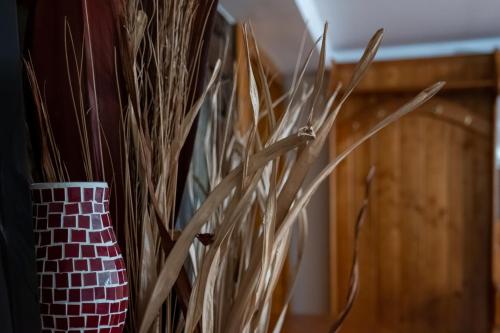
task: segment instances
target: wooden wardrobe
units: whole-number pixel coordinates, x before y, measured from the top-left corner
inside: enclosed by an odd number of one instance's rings
[[[421,90],[437,81],[447,81],[445,89],[423,107],[386,128],[359,148],[341,165],[331,179],[331,222],[330,226],[331,290],[332,315],[337,313],[345,304],[353,246],[354,225],[364,194],[364,180],[371,165],[375,165],[376,173],[371,191],[369,211],[360,235],[360,289],[352,311],[340,332],[407,333],[441,332],[480,333],[492,332],[495,325],[495,310],[496,286],[499,281],[491,268],[500,256],[492,254],[493,216],[493,153],[495,109],[498,75],[497,56],[493,54],[396,61],[376,62],[341,113],[336,128],[331,134],[330,149],[332,158],[351,144],[371,127]],[[353,70],[354,65],[338,64],[332,68],[331,91],[340,82],[346,83]]]

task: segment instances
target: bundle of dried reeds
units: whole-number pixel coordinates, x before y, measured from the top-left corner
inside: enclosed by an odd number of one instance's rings
[[[189,70],[186,60],[189,44],[186,38],[192,28],[194,1],[156,2],[151,18],[141,9],[139,0],[129,1],[126,23],[127,41],[124,67],[128,90],[125,120],[123,124],[126,144],[125,185],[128,211],[126,215],[128,256],[127,261],[133,296],[133,326],[140,332],[160,331],[245,332],[266,332],[269,328],[270,307],[274,290],[289,251],[293,226],[298,225],[300,258],[305,240],[307,221],[304,209],[317,188],[349,153],[384,127],[424,103],[442,87],[442,82],[431,86],[378,124],[334,160],[305,188],[303,183],[308,171],[318,156],[341,108],[365,73],[374,56],[382,38],[382,31],[378,31],[371,40],[348,85],[340,92],[340,88],[320,107],[319,98],[324,76],[325,40],[323,35],[318,72],[313,87],[303,91],[303,78],[312,54],[311,50],[297,71],[290,90],[284,114],[277,120],[274,111],[277,101],[272,101],[267,80],[253,35],[245,33],[247,54],[252,47],[257,55],[257,67],[248,66],[249,84],[253,122],[247,132],[241,133],[233,127],[234,115],[223,126],[212,118],[206,149],[210,180],[210,191],[182,232],[175,237],[173,208],[175,204],[179,154],[195,117],[207,95],[216,100],[219,87],[217,65],[201,97],[192,103],[187,99],[189,82],[197,77]],[[178,288],[185,276],[184,265],[189,259],[194,270],[194,281],[186,310],[173,319],[176,306],[182,307],[184,302]],[[203,232],[214,234],[213,241],[208,247],[195,242],[196,235]],[[274,333],[280,331],[286,310],[286,305],[273,329]],[[268,135],[262,136],[257,129],[260,122],[266,122]],[[305,118],[305,125],[299,126],[300,120]],[[174,286],[176,299],[171,299]],[[289,301],[293,286],[286,297]],[[257,80],[262,90],[257,90]],[[213,117],[218,113],[215,106]]]
[[[225,123],[220,123],[217,99],[220,87],[218,62],[200,97],[195,99],[191,89],[198,78],[202,38],[194,38],[201,30],[193,25],[199,5],[197,0],[157,1],[125,0],[123,26],[117,71],[122,71],[126,87],[124,95],[120,96],[124,116],[121,126],[123,135],[122,180],[125,201],[124,224],[126,239],[126,259],[130,292],[129,320],[128,329],[133,332],[255,332],[280,331],[293,288],[297,267],[292,270],[292,283],[286,295],[286,303],[276,323],[269,323],[273,293],[287,257],[290,253],[291,236],[296,227],[299,243],[297,256],[301,261],[307,230],[307,217],[304,209],[318,187],[352,151],[383,128],[421,105],[439,91],[444,83],[438,83],[425,90],[368,131],[363,137],[337,156],[309,185],[303,185],[306,174],[318,156],[341,108],[363,76],[374,57],[382,38],[382,31],[377,31],[369,43],[347,86],[343,89],[338,88],[323,106],[320,101],[325,69],[325,32],[323,36],[317,75],[313,86],[307,89],[302,81],[314,50],[310,50],[303,62],[300,57],[291,87],[287,93],[285,111],[278,120],[275,114],[276,103],[284,103],[286,99],[272,100],[268,82],[253,35],[245,31],[250,97],[253,120],[247,132],[239,132],[233,100]],[[206,155],[209,178],[209,192],[203,202],[197,203],[197,211],[179,234],[174,229],[180,154],[197,114],[209,95],[212,114],[206,142]],[[45,117],[42,97],[34,79],[32,67],[27,65],[39,111],[45,154],[43,160],[46,178],[63,180],[65,172]],[[207,247],[194,240],[201,232],[214,235]],[[194,274],[189,277],[183,266],[190,261]],[[251,66],[250,49],[256,56],[256,66]],[[268,127],[264,136],[258,129],[259,124]],[[351,296],[343,313],[343,318],[352,304]],[[351,294],[355,293],[355,282]]]
[[[39,87],[34,68],[31,59],[25,60],[24,61],[25,68],[30,86],[32,91],[33,99],[37,115],[38,123],[40,131],[41,158],[40,163],[44,182],[63,182],[68,180],[68,174],[65,166],[61,158],[59,150],[54,137],[46,105]]]
[[[174,245],[174,228],[177,182],[179,174],[179,160],[182,149],[207,92],[217,76],[217,69],[201,97],[194,101],[193,87],[198,80],[200,55],[204,41],[197,35],[204,31],[194,24],[198,22],[199,0],[161,1],[124,0],[125,15],[122,23],[124,27],[121,46],[121,67],[125,81],[127,95],[123,96],[125,115],[123,122],[124,144],[124,173],[126,259],[129,276],[131,299],[129,315],[129,326],[132,331],[138,331],[140,326],[144,332],[155,322],[155,330],[171,330],[175,320],[171,316],[175,314],[174,304],[179,304],[181,309],[186,310],[191,287],[186,273],[180,269],[176,272],[172,284],[176,281],[176,299],[165,302],[168,296],[161,300],[160,305],[165,304],[166,308],[160,316],[157,308],[153,311],[147,309],[155,283],[160,283],[159,274]],[[149,318],[147,325],[142,318]]]

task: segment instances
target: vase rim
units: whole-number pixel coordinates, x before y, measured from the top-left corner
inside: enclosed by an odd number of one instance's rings
[[[105,182],[96,182],[88,181],[90,182],[83,181],[79,181],[81,182],[40,182],[32,183],[31,185],[31,189],[42,189],[57,188],[80,187],[102,187],[107,188],[109,183]]]

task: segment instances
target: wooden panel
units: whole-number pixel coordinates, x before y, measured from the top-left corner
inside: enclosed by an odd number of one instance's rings
[[[494,118],[493,124],[495,129],[494,134],[494,140],[495,147],[494,157],[492,162],[493,170],[493,184],[494,188],[493,195],[493,226],[492,249],[492,276],[494,291],[494,304],[495,308],[494,315],[494,332],[500,332],[500,164],[496,161],[500,161],[500,156],[497,152],[496,148],[500,146],[500,51],[496,51],[494,56],[496,71],[496,94]]]
[[[491,89],[496,87],[495,63],[492,55],[469,55],[463,56],[438,58],[392,61],[382,61],[374,63],[369,71],[357,89],[357,93],[390,92],[414,91],[422,89],[437,81],[447,81],[446,90]],[[355,65],[351,64],[342,64],[340,70],[333,73],[332,83],[343,82],[345,86]]]
[[[401,296],[402,320],[401,328],[403,332],[414,332],[419,330],[426,331],[425,322],[418,320],[421,310],[419,305],[423,303],[424,291],[424,284],[418,283],[411,286],[412,281],[422,281],[425,277],[425,272],[424,262],[420,260],[423,250],[422,246],[412,246],[416,244],[423,244],[425,231],[422,227],[422,222],[425,207],[424,196],[425,191],[424,182],[425,174],[419,171],[424,170],[425,160],[424,131],[425,119],[420,117],[406,117],[400,123],[402,128],[401,139],[402,151],[412,158],[405,158],[401,160],[401,187],[405,189],[400,198],[400,208],[405,214],[405,218],[400,228],[402,239],[402,251],[405,259],[401,263],[401,280],[406,290]]]
[[[376,306],[381,332],[387,331],[400,315],[400,300],[402,292],[401,279],[399,278],[401,249],[400,217],[401,211],[393,208],[397,204],[401,189],[400,187],[401,171],[399,157],[401,153],[400,136],[402,127],[396,124],[390,127],[379,135],[375,141],[371,142],[371,148],[373,156],[373,162],[377,167],[378,183],[373,192],[373,207],[376,213],[371,215],[371,220],[379,221],[375,225],[379,243],[375,244],[378,249],[377,263],[378,272],[378,281],[377,292],[382,296],[377,300],[383,303],[383,307]]]
[[[331,298],[333,313],[337,313],[345,302],[352,249],[355,215],[361,203],[363,192],[363,180],[372,164],[377,167],[369,213],[360,238],[360,292],[350,315],[340,332],[405,332],[454,332],[461,333],[490,332],[492,317],[491,267],[492,129],[491,124],[495,90],[475,88],[459,92],[448,90],[417,111],[385,129],[358,149],[339,167],[334,179],[330,182],[335,206],[332,222],[331,271],[337,274],[331,286]],[[377,122],[409,98],[408,87],[385,86],[390,93],[381,93],[365,82],[366,90],[354,96],[342,112],[330,142],[332,155],[340,152],[358,138]],[[350,67],[336,66],[337,77],[345,76]],[[417,75],[413,87],[417,88],[425,80]],[[477,61],[490,66],[490,60],[472,57]],[[487,72],[478,68],[477,75],[484,78]],[[468,69],[465,75],[473,75]],[[421,64],[415,70],[423,68]]]
[[[352,312],[345,325],[344,332],[486,332],[488,320],[489,228],[489,140],[464,128],[420,112],[390,126],[356,152],[339,169],[337,181],[337,194],[338,286],[340,300],[345,299],[349,262],[351,257],[354,216],[361,200],[363,179],[372,163],[378,168],[374,184],[369,219],[365,225],[361,239],[360,269],[361,273],[360,293]],[[359,135],[345,122],[338,129],[338,151]],[[372,117],[371,124],[378,118]]]
[[[282,332],[285,333],[293,333],[316,332],[320,333],[323,332],[328,332],[330,326],[334,319],[327,316],[315,315],[289,315],[285,320]]]

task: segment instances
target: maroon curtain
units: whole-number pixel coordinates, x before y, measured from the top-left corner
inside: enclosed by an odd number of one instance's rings
[[[121,143],[120,139],[121,125],[121,112],[118,92],[121,71],[115,67],[115,51],[118,46],[117,20],[120,0],[43,0],[32,3],[30,26],[27,33],[27,48],[33,62],[38,81],[45,99],[55,140],[68,171],[70,181],[87,181],[82,160],[82,151],[71,92],[76,96],[81,92],[83,96],[83,104],[87,114],[87,127],[94,181],[108,181],[112,189],[111,210],[120,243],[123,249],[123,234],[120,230],[122,193]],[[82,78],[78,81],[76,68],[82,65]],[[33,136],[33,145],[36,151],[38,138]],[[70,37],[70,33],[76,50],[74,55]]]

